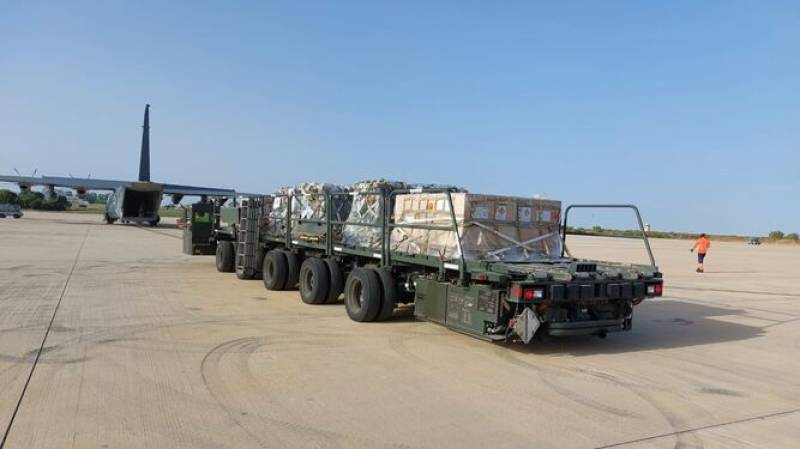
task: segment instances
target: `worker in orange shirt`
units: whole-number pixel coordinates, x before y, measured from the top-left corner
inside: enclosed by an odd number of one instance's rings
[[[693,252],[696,248],[697,252],[698,262],[696,272],[700,273],[704,273],[704,260],[708,250],[710,248],[711,244],[705,233],[702,233],[696,241],[694,245],[690,251]]]

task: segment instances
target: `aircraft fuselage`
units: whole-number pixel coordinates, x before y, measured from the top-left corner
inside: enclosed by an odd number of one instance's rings
[[[156,183],[148,182],[136,182],[126,186],[121,186],[116,189],[109,198],[106,205],[106,221],[112,223],[118,220],[131,223],[155,225],[160,221],[159,211],[163,194],[162,186]]]

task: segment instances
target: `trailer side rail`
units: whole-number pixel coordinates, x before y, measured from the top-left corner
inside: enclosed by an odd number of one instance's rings
[[[466,281],[467,267],[463,252],[461,237],[456,218],[452,198],[453,188],[429,188],[425,189],[398,189],[388,192],[381,190],[362,192],[329,192],[300,194],[296,193],[279,194],[273,195],[273,199],[286,198],[286,206],[281,216],[273,216],[272,219],[282,219],[285,227],[282,232],[266,232],[263,239],[275,243],[282,243],[288,251],[297,248],[320,250],[327,256],[346,254],[379,259],[381,266],[391,266],[395,261],[410,265],[418,265],[446,270],[459,270],[459,280]],[[396,195],[416,193],[445,193],[451,222],[450,226],[402,223],[395,223],[393,215],[393,202]],[[391,250],[391,233],[392,229],[416,229],[455,232],[459,254],[458,258],[443,259],[425,255],[408,254]],[[356,194],[361,195],[376,195],[380,197],[380,219],[378,223],[333,219],[333,197]],[[345,245],[342,239],[334,238],[333,231],[335,226],[357,226],[379,228],[383,230],[380,247]],[[306,219],[294,217],[292,213],[295,198],[301,196],[322,196],[325,200],[325,219]],[[320,236],[320,242],[313,242],[291,235],[294,227],[305,223],[320,225],[326,228],[324,239]]]
[[[578,204],[568,206],[564,212],[563,224],[561,227],[562,249],[562,257],[564,257],[566,250],[566,241],[568,222],[568,216],[570,211],[577,208],[588,209],[594,208],[605,209],[631,209],[635,214],[641,235],[641,238],[645,246],[653,270],[657,271],[656,262],[644,226],[642,218],[637,206],[630,204]]]

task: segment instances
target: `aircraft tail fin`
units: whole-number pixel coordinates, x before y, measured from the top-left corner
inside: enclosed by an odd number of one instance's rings
[[[139,181],[150,182],[150,156],[149,133],[149,111],[150,105],[146,103],[144,117],[143,131],[141,145],[140,163],[139,172]]]

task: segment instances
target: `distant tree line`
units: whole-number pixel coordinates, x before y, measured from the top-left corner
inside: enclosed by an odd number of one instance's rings
[[[800,236],[794,232],[785,234],[784,232],[778,230],[768,233],[768,239],[772,241],[777,241],[784,240],[793,241],[795,242],[800,241]]]
[[[87,192],[82,198],[91,204],[106,204],[109,195],[100,193],[91,192]]]
[[[622,237],[633,238],[641,237],[641,230],[608,229],[597,225],[590,228],[576,227],[568,226],[568,233],[572,234],[592,236]],[[699,234],[675,232],[655,231],[648,231],[647,236],[651,238],[693,239],[699,237]],[[775,242],[781,241],[786,242],[796,242],[800,243],[800,236],[796,233],[785,233],[781,231],[773,231],[768,234],[768,240]]]
[[[576,227],[568,226],[567,231],[570,234],[593,236],[622,237],[627,238],[641,238],[641,230],[637,229],[633,230],[627,229],[609,229],[598,226],[594,226],[591,228]],[[700,234],[659,231],[648,231],[647,236],[651,238],[693,239],[698,237]]]
[[[43,193],[27,190],[23,191],[18,194],[9,190],[0,190],[0,203],[17,204],[24,209],[63,211],[70,207],[70,204],[66,197],[60,195],[56,195],[51,198],[47,198]]]

